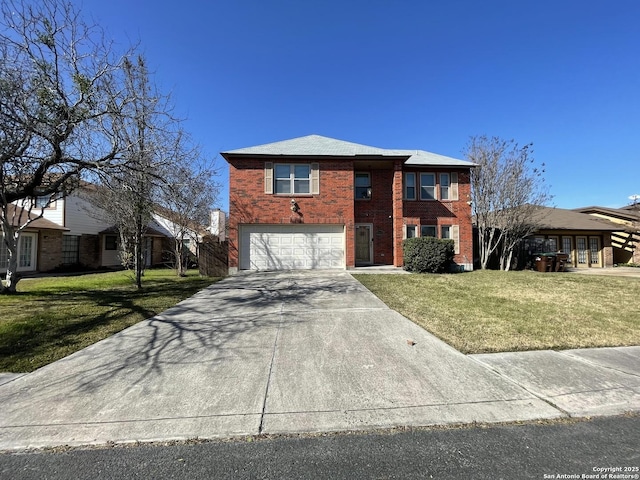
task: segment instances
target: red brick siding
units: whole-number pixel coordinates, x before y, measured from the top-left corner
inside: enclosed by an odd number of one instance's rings
[[[455,254],[454,261],[460,264],[473,264],[473,234],[471,217],[470,194],[470,181],[468,171],[458,170],[458,200],[448,201],[433,200],[429,201],[414,200],[405,200],[403,206],[403,216],[406,224],[415,224],[419,229],[421,225],[435,225],[439,233],[441,226],[452,225],[459,225],[459,254]],[[437,173],[444,172],[456,172],[456,169],[444,169],[406,169],[405,171]],[[439,193],[439,183],[435,186]],[[439,174],[435,180],[439,182]]]
[[[460,253],[454,258],[457,263],[472,264],[472,229],[471,218],[469,174],[467,170],[458,170],[458,201],[403,201],[403,160],[396,160],[392,169],[355,170],[370,172],[372,185],[372,195],[370,200],[354,200],[354,164],[350,159],[332,160],[317,160],[319,167],[320,191],[318,195],[277,195],[264,193],[264,163],[273,159],[242,158],[230,160],[229,268],[238,268],[238,227],[242,224],[281,224],[294,223],[317,224],[344,224],[346,229],[346,267],[355,267],[354,223],[373,224],[373,259],[375,263],[402,266],[403,225],[408,216],[417,225],[459,225]],[[295,198],[300,208],[298,214],[291,211],[291,198]],[[286,160],[281,163],[316,163],[306,159]],[[428,169],[429,172],[452,172],[456,169]],[[413,169],[408,171],[420,172],[426,169]]]
[[[366,170],[356,169],[356,172],[369,173],[371,180],[371,199],[354,199],[355,223],[372,224],[373,252],[373,262],[377,264],[393,264],[393,221],[391,208],[393,196],[393,171],[389,169],[385,170]]]
[[[238,268],[238,226],[245,223],[260,224],[285,224],[294,223],[317,224],[344,224],[346,229],[346,266],[353,266],[355,253],[354,241],[353,164],[351,160],[341,160],[319,161],[319,181],[320,187],[318,195],[304,195],[294,194],[286,195],[264,194],[264,172],[265,160],[245,158],[230,160],[230,173],[229,264],[230,268]],[[282,160],[282,163],[315,163],[317,162],[305,159]],[[296,199],[300,209],[298,213],[291,212],[291,198]]]

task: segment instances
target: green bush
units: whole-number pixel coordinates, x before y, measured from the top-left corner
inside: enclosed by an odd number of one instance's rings
[[[404,240],[403,244],[404,260],[404,269],[411,272],[422,273],[440,273],[449,272],[454,256],[454,241],[447,239],[439,239],[431,237],[419,237]]]

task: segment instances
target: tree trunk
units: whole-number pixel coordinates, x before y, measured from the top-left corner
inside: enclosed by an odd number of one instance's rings
[[[18,262],[18,250],[19,234],[5,222],[3,222],[3,244],[2,246],[7,248],[8,254],[8,258],[6,274],[4,285],[1,289],[2,293],[12,294],[16,294],[16,286],[20,279],[18,272],[17,274]]]
[[[20,279],[20,275],[17,272],[18,263],[17,248],[15,249],[9,248],[8,263],[6,275],[5,284],[2,290],[3,293],[14,294],[17,292],[16,288],[18,283]]]
[[[181,277],[185,275],[185,271],[183,259],[183,242],[181,238],[175,238],[175,252],[176,274]]]
[[[140,228],[138,225],[138,231],[136,232],[136,236],[134,248],[134,265],[135,271],[136,285],[139,290],[142,289],[142,279],[144,267],[144,252],[142,244],[142,236],[140,232]]]

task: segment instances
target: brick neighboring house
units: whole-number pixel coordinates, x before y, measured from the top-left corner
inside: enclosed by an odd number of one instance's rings
[[[325,268],[351,268],[356,266],[377,264],[403,266],[402,240],[416,236],[431,236],[454,239],[455,243],[455,262],[470,271],[473,267],[472,230],[469,175],[472,163],[419,150],[397,150],[377,148],[315,135],[220,153],[230,165],[229,271]]]

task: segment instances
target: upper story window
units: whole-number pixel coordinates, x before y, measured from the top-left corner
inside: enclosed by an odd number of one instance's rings
[[[420,173],[420,200],[434,200],[436,191],[436,177],[434,173]]]
[[[303,164],[275,164],[271,162],[265,162],[264,169],[264,194],[282,194],[280,195],[306,194],[319,195],[319,163]]]
[[[56,201],[61,195],[51,194],[53,195],[40,195],[35,197],[33,201],[33,205],[37,208],[43,208],[56,209]]]
[[[363,173],[355,172],[355,199],[370,199],[372,191],[371,186],[371,178],[369,173]]]
[[[308,164],[275,164],[275,194],[310,194],[311,172],[311,166]]]
[[[412,172],[406,172],[404,179],[405,180],[404,187],[404,200],[416,200],[416,174]]]
[[[450,176],[448,173],[440,173],[440,200],[449,200],[451,196],[450,187],[451,187]]]

